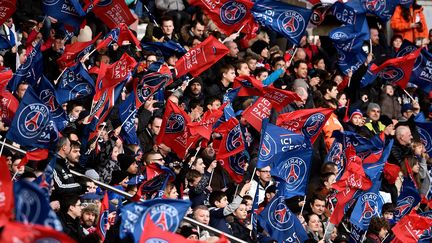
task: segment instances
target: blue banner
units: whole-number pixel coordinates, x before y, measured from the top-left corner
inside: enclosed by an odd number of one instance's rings
[[[394,213],[394,219],[396,222],[400,220],[405,215],[410,213],[412,209],[418,205],[420,203],[421,199],[420,195],[413,181],[410,176],[405,176],[402,184],[401,191],[397,199],[396,207]]]
[[[13,77],[9,82],[7,86],[9,90],[14,92],[17,88],[20,83],[24,81],[28,83],[30,86],[34,86],[42,75],[43,71],[43,59],[42,54],[40,49],[42,44],[39,42],[31,51],[27,56],[25,63],[19,66],[15,73]]]
[[[66,24],[71,26],[78,30],[86,14],[83,10],[78,0],[44,0],[42,3],[42,9],[45,14],[54,18],[58,20],[58,22]]]
[[[125,142],[125,144],[131,144],[140,145],[139,139],[138,139],[137,135],[134,121],[137,115],[137,110],[135,104],[135,96],[133,92],[119,105],[119,114],[121,125],[122,123],[121,133],[120,133]]]
[[[75,65],[71,67],[66,69],[64,73],[61,76],[58,81],[58,86],[56,90],[56,97],[60,104],[63,104],[69,101],[74,100],[94,94],[95,85],[93,80],[80,62]]]

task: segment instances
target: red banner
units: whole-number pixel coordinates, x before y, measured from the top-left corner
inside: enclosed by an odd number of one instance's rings
[[[301,99],[295,92],[278,89],[271,86],[268,86],[263,88],[263,93],[261,96],[265,98],[271,102],[275,110],[278,111],[282,110],[285,106],[291,103],[296,100],[298,101],[302,101]]]
[[[200,0],[189,0],[189,4],[191,5],[200,7],[206,14],[215,24],[219,30],[228,36],[232,33],[241,29],[244,24],[248,21],[253,21],[253,18],[251,14],[251,10],[253,6],[253,2],[249,0],[220,0],[216,1]]]
[[[18,168],[27,164],[29,160],[34,161],[38,161],[45,160],[48,156],[48,149],[38,149],[31,151],[27,151],[24,157],[21,161],[18,166]]]
[[[17,109],[18,109],[19,103],[18,101],[13,94],[3,88],[1,88],[0,93],[0,117],[4,123],[6,120],[11,122],[15,114]]]
[[[8,20],[13,15],[16,10],[16,0],[0,0],[0,25],[6,22],[7,18]]]
[[[112,0],[110,1],[103,1],[95,5],[92,10],[96,16],[100,18],[110,29],[116,28],[119,24],[124,23],[129,26],[136,21],[130,10],[126,4],[124,0]]]
[[[229,52],[229,49],[213,36],[209,36],[207,39],[197,46],[191,49],[179,59],[176,63],[175,67],[177,71],[177,77],[180,77],[188,73],[195,77],[196,77],[206,70]]]
[[[0,159],[0,171],[2,171],[2,173],[0,173],[0,226],[3,226],[5,222],[12,218],[13,210],[14,206],[13,187],[11,176],[8,167],[7,162],[5,157],[1,156]]]
[[[90,41],[86,42],[74,42],[76,43],[66,45],[63,54],[57,60],[58,65],[63,68],[73,66],[76,62],[76,60],[77,56],[85,50],[86,50],[87,54],[90,50],[91,45],[94,44],[101,34],[100,32],[97,36]]]
[[[270,115],[272,107],[271,102],[266,99],[261,97],[256,100],[254,104],[245,109],[242,115],[246,120],[246,121],[254,127],[257,131],[261,131],[262,124],[262,120],[270,117]]]
[[[413,242],[417,242],[418,240],[425,230],[430,228],[432,224],[432,219],[418,215],[414,210],[411,213],[402,217],[400,221],[392,228],[392,230],[395,236],[394,240],[391,242],[406,242],[404,243]]]
[[[213,130],[213,126],[223,114],[223,109],[220,109],[216,110],[209,110],[205,112],[200,121],[187,124],[188,128],[189,126],[189,131],[192,136],[199,135],[203,137],[208,140],[210,140],[210,137]]]
[[[97,80],[98,80],[96,89],[102,89],[110,87],[115,85],[126,79],[126,78],[134,68],[137,64],[134,58],[130,57],[127,53],[124,53],[118,61],[112,64],[101,63],[100,70]]]
[[[217,161],[239,153],[245,150],[245,148],[241,128],[238,120],[233,117],[228,120],[215,129],[214,132],[222,135],[222,139],[219,145],[219,148],[216,157]]]
[[[262,82],[253,77],[249,76],[239,76],[235,78],[233,88],[241,87],[238,93],[238,96],[257,96],[261,95],[263,87],[263,86]]]
[[[287,113],[281,114],[276,121],[276,125],[299,134],[303,134],[305,136],[310,138],[312,144],[315,141],[327,120],[328,120],[334,109],[328,108],[318,108],[316,109],[305,109]]]
[[[168,99],[160,131],[156,139],[157,144],[163,143],[169,147],[181,158],[185,157],[186,150],[188,146],[187,144],[188,138],[187,127],[187,123],[190,123],[190,119],[188,115],[185,111],[180,108],[174,103]]]

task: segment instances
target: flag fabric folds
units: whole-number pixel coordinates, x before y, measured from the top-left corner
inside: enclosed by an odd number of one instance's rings
[[[93,6],[92,12],[98,17],[111,29],[115,28],[118,24],[124,23],[127,25],[131,25],[137,19],[132,15],[131,11],[123,0],[111,0],[109,1],[101,1],[97,4]]]
[[[417,206],[421,199],[421,198],[417,189],[413,181],[410,176],[406,176],[402,184],[401,191],[397,199],[396,207],[394,213],[394,219],[396,222],[400,220],[407,214],[409,214],[413,208]]]
[[[56,89],[56,96],[59,103],[63,104],[69,101],[74,100],[88,96],[94,94],[95,86],[93,79],[90,76],[81,63],[77,63],[77,64],[71,67],[67,68],[61,76],[58,81],[58,85]]]
[[[280,34],[286,38],[292,43],[298,46],[300,42],[300,40],[303,36],[308,25],[312,12],[310,9],[303,8],[287,4],[282,2],[269,0],[259,0],[255,2],[255,3],[251,11],[256,21],[262,25],[267,27]]]

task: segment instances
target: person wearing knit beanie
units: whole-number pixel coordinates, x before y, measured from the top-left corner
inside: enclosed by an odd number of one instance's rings
[[[119,154],[118,157],[118,161],[120,165],[121,170],[127,173],[134,175],[136,175],[138,171],[138,166],[136,161],[134,157],[130,155],[124,154]]]
[[[252,46],[250,48],[253,52],[259,55],[263,58],[267,59],[269,57],[268,44],[268,43],[262,40],[259,40],[252,44]]]

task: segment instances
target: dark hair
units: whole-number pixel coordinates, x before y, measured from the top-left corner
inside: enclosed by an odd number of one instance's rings
[[[327,92],[327,90],[331,91],[333,87],[337,87],[338,86],[336,82],[332,81],[326,81],[322,83],[319,88],[321,93],[322,93],[323,97]]]
[[[66,137],[60,137],[57,143],[56,150],[57,152],[61,150],[60,149],[70,140]]]
[[[293,68],[298,68],[299,67],[301,63],[303,63],[307,65],[309,64],[304,60],[298,60],[294,62]]]
[[[368,227],[368,232],[378,235],[382,228],[389,229],[389,225],[388,221],[384,218],[377,217],[373,217],[370,222],[369,229]]]
[[[80,199],[78,195],[72,194],[66,194],[68,195],[63,195],[61,200],[60,201],[60,211],[65,214],[67,214],[68,210],[69,210],[70,206],[75,206],[76,204]]]
[[[189,170],[186,174],[186,178],[188,183],[192,183],[196,178],[202,177],[201,173],[198,171],[194,169]]]
[[[174,20],[173,17],[166,15],[165,15],[161,17],[161,24],[163,24],[163,22],[170,21],[172,21],[174,24]]]
[[[220,66],[219,73],[221,78],[222,78],[222,74],[228,72],[230,70],[235,70],[235,67],[233,65],[229,64],[227,64],[223,65],[221,68]]]
[[[209,198],[209,202],[212,207],[216,207],[215,202],[219,202],[223,199],[222,198],[227,196],[225,192],[221,191],[214,191],[210,194]]]
[[[394,40],[399,38],[400,39],[403,41],[404,37],[403,39],[402,35],[398,34],[397,34],[393,35],[393,37],[391,39],[390,43],[392,43]]]
[[[205,26],[205,24],[200,20],[196,19],[192,21],[190,26],[192,27],[190,28],[196,28],[197,24],[199,24]]]
[[[312,203],[313,205],[316,200],[323,201],[325,202],[326,201],[326,197],[324,195],[316,193],[314,193],[311,198],[310,201],[311,205]]]
[[[271,66],[273,67],[275,66],[277,62],[284,61],[285,63],[285,59],[281,56],[280,56],[273,58],[271,61]]]
[[[260,75],[265,72],[269,73],[269,69],[268,71],[267,69],[263,67],[259,67],[257,68],[256,68],[254,73],[256,77]]]
[[[81,147],[81,143],[78,141],[70,141],[71,145],[70,143],[71,148],[80,148]]]

